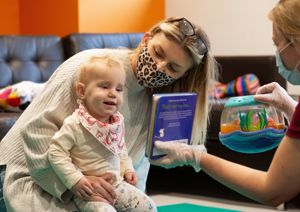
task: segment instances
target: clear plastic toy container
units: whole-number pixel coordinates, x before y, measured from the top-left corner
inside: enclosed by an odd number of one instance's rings
[[[260,153],[277,147],[284,135],[286,130],[283,114],[270,105],[265,104],[255,101],[253,95],[249,96],[230,97],[225,104],[221,117],[219,138],[222,144],[232,150],[243,153]]]

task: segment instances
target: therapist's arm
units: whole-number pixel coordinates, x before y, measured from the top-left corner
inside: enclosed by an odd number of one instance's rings
[[[300,155],[300,139],[295,139],[285,136],[275,154],[269,169],[267,172],[257,170],[225,160],[209,154],[202,154],[200,165],[203,171],[221,183],[234,190],[252,199],[265,204],[276,206],[289,200],[297,195],[300,191],[300,165],[299,161]]]

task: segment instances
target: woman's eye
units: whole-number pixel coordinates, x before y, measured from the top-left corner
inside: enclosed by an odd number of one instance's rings
[[[155,56],[158,58],[162,58],[162,56],[159,51],[158,52],[155,48],[154,50]]]
[[[173,67],[172,65],[169,65],[168,68],[172,73],[177,73],[177,72]]]

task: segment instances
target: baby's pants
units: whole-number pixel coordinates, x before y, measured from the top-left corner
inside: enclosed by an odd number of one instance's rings
[[[135,212],[156,212],[157,210],[156,206],[152,199],[144,193],[135,187],[125,182],[121,182],[117,187],[115,191],[117,197],[115,202],[113,206],[109,204],[104,202],[92,201],[86,201],[77,197],[73,198],[76,205],[82,212],[114,212],[118,211]]]

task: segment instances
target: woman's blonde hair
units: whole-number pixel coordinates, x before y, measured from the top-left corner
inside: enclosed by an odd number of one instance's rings
[[[193,59],[194,65],[187,73],[185,76],[177,80],[170,86],[163,87],[155,90],[157,92],[194,92],[198,94],[198,98],[197,103],[193,129],[192,143],[195,144],[204,143],[206,139],[207,126],[208,122],[208,114],[211,107],[209,103],[209,88],[216,79],[218,74],[216,62],[210,51],[210,43],[206,34],[199,26],[192,24],[196,35],[185,35],[180,26],[180,22],[180,18],[171,17],[153,26],[150,30],[150,35],[153,36],[158,33],[163,33],[169,39],[177,41],[183,48]],[[197,39],[201,39],[207,48],[207,52],[201,55],[199,52],[199,45],[197,45]]]
[[[273,23],[283,32],[287,39],[291,40],[292,41],[300,41],[300,1],[298,0],[280,0],[276,6],[272,9],[268,16]]]

